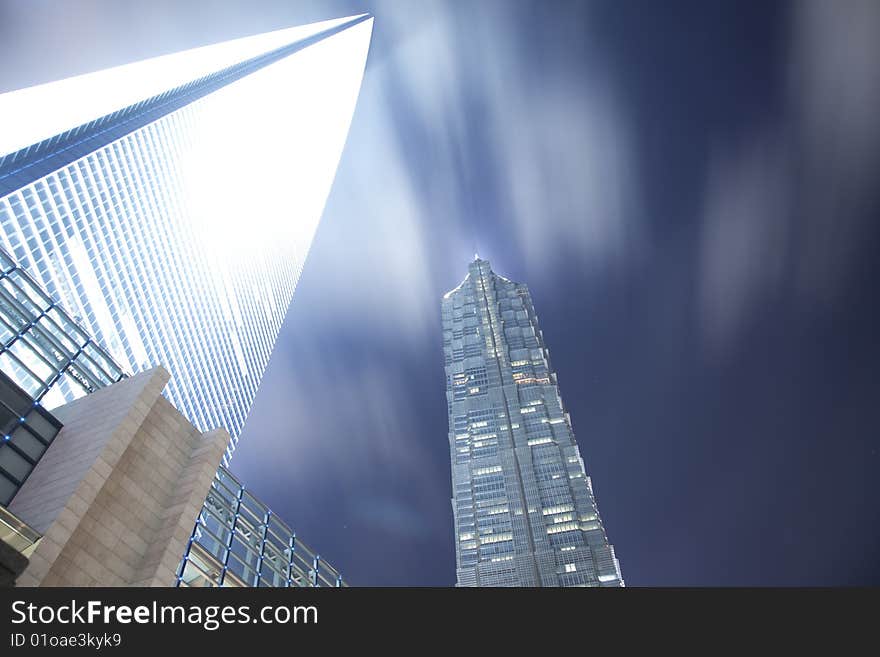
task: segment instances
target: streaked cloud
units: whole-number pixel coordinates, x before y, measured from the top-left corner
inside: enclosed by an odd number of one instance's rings
[[[861,249],[871,216],[865,207],[877,198],[880,161],[880,4],[872,0],[847,0],[839,4],[812,0],[796,4],[791,56],[791,102],[796,121],[797,142],[792,146],[803,160],[801,203],[803,239],[799,246],[797,278],[799,291],[817,302],[829,302],[843,289],[852,270],[862,256]]]
[[[268,450],[277,459],[286,459],[285,467],[279,469],[283,477],[304,477],[319,470],[321,477],[345,479],[353,470],[368,469],[378,473],[417,472],[428,460],[417,436],[423,431],[417,414],[406,412],[407,387],[405,374],[388,366],[380,355],[350,354],[322,344],[299,345],[294,351],[281,346],[274,356],[272,385],[264,387],[253,413],[259,418],[261,450]],[[313,458],[322,460],[318,469]],[[294,443],[298,449],[288,449]]]
[[[788,55],[788,89],[783,112],[772,125],[757,127],[737,140],[729,140],[715,150],[707,172],[700,286],[701,323],[708,341],[716,349],[731,343],[763,302],[785,299],[819,312],[835,302],[865,255],[863,250],[871,219],[870,204],[877,201],[880,160],[880,122],[876,119],[880,100],[880,5],[870,0],[854,0],[833,4],[817,0],[794,4]]]
[[[502,3],[463,5],[435,2],[417,3],[379,2],[374,10],[380,47],[372,52],[346,150],[307,270],[326,288],[322,303],[311,310],[329,326],[350,320],[364,327],[365,333],[395,331],[400,339],[414,344],[435,335],[440,294],[458,283],[473,252],[516,254],[515,265],[532,281],[555,274],[562,253],[576,266],[587,266],[625,255],[638,241],[638,192],[626,116],[606,80],[580,62],[558,55],[548,62],[549,70],[535,64],[519,25]]]
[[[700,264],[699,297],[702,310],[702,328],[707,339],[715,349],[721,347],[733,339],[754,306],[778,295],[789,265],[788,252],[791,185],[788,152],[773,136],[764,134],[741,146],[738,152],[715,153],[709,167]]]

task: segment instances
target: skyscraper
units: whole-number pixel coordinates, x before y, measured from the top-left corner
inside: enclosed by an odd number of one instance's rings
[[[463,283],[443,296],[442,314],[452,476],[458,586],[623,586],[620,567],[600,520],[590,482],[562,401],[528,288],[493,272],[488,261],[475,258]]]
[[[0,114],[7,129],[0,132],[0,245],[130,373],[163,364],[172,376],[164,394],[201,431],[223,426],[232,434],[231,451],[252,403],[297,282],[332,183],[360,87],[372,28],[372,17],[363,15],[277,31],[187,51],[1,95]],[[30,350],[18,350],[17,384],[34,395],[43,393]],[[88,392],[65,374],[41,401],[50,409]]]

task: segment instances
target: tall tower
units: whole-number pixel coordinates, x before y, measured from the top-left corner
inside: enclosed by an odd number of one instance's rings
[[[475,258],[463,283],[443,296],[442,312],[452,474],[458,586],[623,586],[620,567],[600,520],[591,485],[563,404],[527,287],[492,272],[488,261]]]
[[[372,17],[363,15],[277,31],[178,53],[0,95],[0,239],[1,246],[129,372],[140,372],[162,363],[172,374],[165,395],[200,430],[225,427],[236,441],[252,403],[294,291],[335,174],[361,84],[372,28]],[[9,354],[20,386],[35,396],[39,391],[41,364],[23,349]],[[50,409],[86,393],[63,376],[41,401]]]

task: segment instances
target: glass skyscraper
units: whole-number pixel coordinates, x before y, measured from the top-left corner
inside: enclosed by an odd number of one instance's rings
[[[363,15],[277,31],[196,49],[0,95],[0,246],[106,350],[125,372],[139,372],[161,363],[172,373],[166,396],[200,431],[225,426],[234,440],[240,434],[294,291],[333,180],[361,84],[372,28],[372,17]],[[49,409],[89,392],[66,375],[41,400]],[[45,370],[35,350],[20,348],[16,354],[18,372]],[[15,383],[41,394],[39,378]],[[86,354],[100,366],[100,354]]]
[[[560,393],[527,286],[512,281],[493,272],[488,261],[475,258],[464,281],[442,298],[442,316],[449,424],[458,586],[623,586],[619,564],[602,525],[592,490]]]

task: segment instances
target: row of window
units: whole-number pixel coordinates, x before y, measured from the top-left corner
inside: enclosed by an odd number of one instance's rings
[[[250,493],[222,466],[212,483],[212,488],[204,504],[178,575],[178,586],[344,586],[341,575],[318,555],[297,539],[293,531]]]

